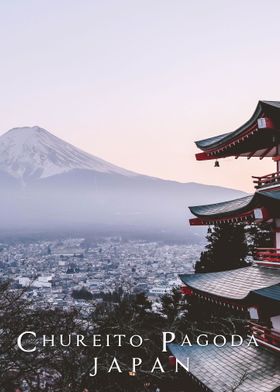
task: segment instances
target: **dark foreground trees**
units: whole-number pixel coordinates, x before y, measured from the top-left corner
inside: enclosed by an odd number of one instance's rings
[[[24,291],[11,291],[8,284],[1,284],[0,289],[0,392],[15,392],[19,388],[24,391],[77,392],[87,391],[91,392],[116,391],[154,392],[159,385],[161,392],[177,391],[178,384],[188,385],[185,371],[178,375],[169,367],[168,354],[162,352],[162,331],[170,329],[177,330],[179,323],[173,322],[182,318],[181,309],[178,305],[170,318],[167,308],[161,313],[153,312],[151,304],[144,294],[131,295],[123,294],[118,296],[118,302],[105,301],[97,306],[93,314],[86,319],[76,310],[65,312],[58,310],[35,310],[33,304],[24,300]],[[22,352],[17,345],[17,336],[26,331],[36,332],[36,338],[28,334],[23,340],[24,349],[33,349],[36,345],[36,350],[31,352]],[[134,334],[143,337],[143,343],[138,347],[134,347],[129,340]],[[131,374],[133,357],[141,358],[143,364],[137,368],[136,374]],[[157,357],[160,359],[165,372],[157,371],[150,373]],[[106,335],[122,335],[120,347],[116,343],[116,339],[111,340],[109,345],[106,344]],[[107,373],[115,357],[122,372],[118,372],[115,365],[111,373]],[[93,335],[98,335],[101,343],[101,347],[93,347]],[[95,357],[98,357],[98,372],[93,378],[90,374],[94,374]],[[84,336],[81,343],[77,347],[77,335]],[[44,334],[49,340],[47,344],[43,347],[43,338]],[[139,342],[135,337],[132,342],[137,346]],[[63,347],[59,336],[63,335]],[[49,341],[54,336],[54,344]]]
[[[266,248],[273,247],[273,234],[270,225],[267,223],[262,223],[246,225],[242,223],[223,223],[209,227],[208,232],[206,237],[207,243],[205,250],[201,252],[200,258],[195,265],[195,272],[198,273],[224,271],[248,266],[248,256],[253,256],[254,252],[256,248]]]
[[[57,310],[35,310],[32,304],[24,299],[24,291],[18,290],[10,290],[8,282],[0,285],[0,392],[13,391],[20,386],[29,391],[41,391],[51,390],[51,386],[59,385],[58,390],[63,391],[63,384],[69,383],[75,378],[73,371],[77,364],[78,359],[72,350],[67,350],[60,346],[42,348],[41,337],[45,334],[49,336],[62,333],[66,335],[74,332],[79,333],[81,327],[77,321],[78,313],[75,311],[64,312]],[[30,348],[38,342],[38,348],[36,351],[27,353],[20,350],[17,344],[17,339],[24,331],[32,331],[36,332],[38,339],[30,342]],[[63,373],[63,383],[61,385],[61,375]]]
[[[14,392],[19,391],[44,392],[155,392],[158,386],[161,392],[197,391],[184,370],[176,374],[169,364],[168,353],[162,353],[162,331],[174,331],[180,343],[184,335],[188,334],[193,342],[199,333],[209,333],[209,342],[215,334],[229,335],[238,332],[230,315],[223,314],[215,317],[199,308],[201,304],[190,301],[178,290],[174,289],[172,293],[162,297],[162,312],[154,312],[150,303],[144,294],[131,295],[123,293],[112,297],[115,301],[104,301],[97,306],[93,314],[85,319],[78,311],[73,310],[66,312],[58,310],[35,310],[32,303],[26,302],[23,298],[24,293],[19,291],[10,291],[8,284],[2,284],[0,288],[0,392]],[[28,339],[23,340],[24,347],[30,349],[36,347],[36,351],[25,353],[17,347],[17,338],[23,331],[35,331],[36,337],[28,335]],[[158,371],[150,373],[157,357],[160,361],[165,373]],[[143,364],[132,373],[132,358],[141,358]],[[116,344],[114,337],[107,345],[105,337],[109,336],[122,335],[120,345]],[[43,347],[42,341],[44,334],[49,340],[54,334],[54,344],[48,343]],[[122,371],[118,373],[116,363],[111,373],[107,371],[112,364],[115,357]],[[138,346],[138,338],[133,339],[134,347],[130,340],[133,335],[141,336],[144,343]],[[100,347],[93,347],[93,335],[98,335],[97,343],[100,339]],[[90,375],[95,373],[94,365],[96,356],[98,360],[98,371],[94,377]],[[78,335],[84,336],[83,342],[77,346]],[[63,346],[59,335],[63,336]]]
[[[246,257],[248,254],[249,249],[247,244],[246,231],[244,225],[228,223],[222,223],[208,230],[210,231],[207,236],[208,243],[206,246],[206,250],[201,253],[200,259],[195,266],[195,272],[215,272],[228,270],[243,267],[247,265],[246,261]]]

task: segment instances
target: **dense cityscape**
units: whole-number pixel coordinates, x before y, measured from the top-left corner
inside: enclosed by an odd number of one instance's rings
[[[138,240],[124,240],[118,237],[109,237],[91,241],[80,238],[68,238],[63,240],[18,242],[11,244],[1,244],[0,251],[0,275],[4,280],[9,279],[13,290],[26,289],[25,296],[33,300],[34,306],[42,308],[58,308],[66,310],[72,307],[78,307],[84,312],[91,311],[94,304],[102,300],[102,296],[122,288],[125,292],[135,293],[142,292],[146,293],[153,302],[156,308],[159,297],[179,285],[178,274],[188,272],[193,273],[193,264],[197,259],[201,250],[202,245],[169,245],[161,243]],[[73,291],[79,291],[83,289],[93,295],[93,301],[73,297]]]

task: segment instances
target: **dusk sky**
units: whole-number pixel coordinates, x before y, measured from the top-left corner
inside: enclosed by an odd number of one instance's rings
[[[262,160],[232,159],[221,160],[219,169],[213,167],[215,162],[196,162],[194,156],[196,149],[193,141],[233,130],[244,123],[253,113],[258,100],[280,100],[280,26],[279,22],[280,4],[278,0],[245,0],[240,1],[208,0],[106,0],[102,1],[2,0],[0,4],[1,66],[0,78],[1,134],[14,127],[38,125],[84,150],[118,165],[143,174],[186,182],[191,181],[214,184],[248,190],[252,189],[250,175],[265,175],[276,169],[270,158]]]

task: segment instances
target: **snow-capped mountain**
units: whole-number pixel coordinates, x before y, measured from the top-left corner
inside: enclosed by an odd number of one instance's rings
[[[50,230],[76,230],[80,227],[88,227],[101,228],[107,232],[119,235],[122,230],[130,234],[140,232],[161,238],[164,236],[169,239],[178,235],[182,238],[196,237],[188,228],[186,221],[188,213],[187,206],[228,200],[244,195],[242,192],[230,189],[193,183],[181,183],[138,174],[121,168],[80,150],[39,127],[25,127],[12,129],[0,137],[0,234],[6,230]]]
[[[35,126],[33,127],[27,127],[13,128],[0,137],[0,169],[16,178],[24,180],[43,178],[68,172],[75,169],[93,170],[102,173],[115,173],[127,176],[133,176],[135,173],[128,171],[87,153],[62,140],[40,127]]]

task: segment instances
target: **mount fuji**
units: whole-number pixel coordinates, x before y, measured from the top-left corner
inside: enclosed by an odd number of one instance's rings
[[[188,212],[187,205],[216,202],[242,196],[242,192],[231,189],[194,183],[183,183],[165,180],[136,173],[119,167],[87,153],[60,139],[41,127],[28,127],[14,128],[0,136],[0,233],[6,230],[64,230],[73,232],[83,229],[119,234],[123,232],[130,233],[145,233],[157,237],[179,237],[193,241],[197,238],[195,231],[189,231],[186,222]]]
[[[40,127],[35,126],[33,127],[25,127],[12,129],[0,137],[0,169],[6,172],[12,176],[25,182],[68,172],[75,169],[86,170],[91,170],[102,173],[113,173],[128,176],[132,176],[136,174],[121,168],[89,154],[58,138]]]

